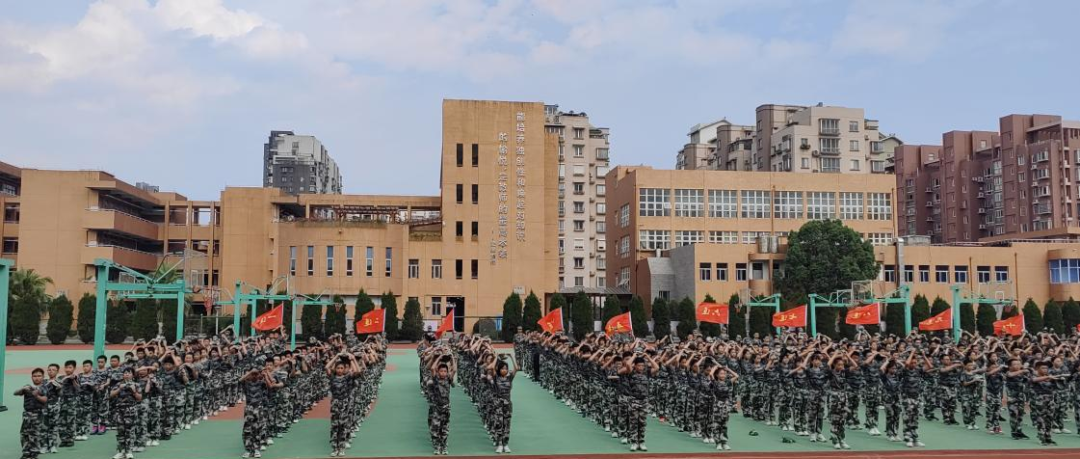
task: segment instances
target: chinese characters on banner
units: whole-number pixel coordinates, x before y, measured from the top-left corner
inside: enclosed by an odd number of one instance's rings
[[[508,259],[508,236],[510,224],[510,195],[511,191],[510,180],[511,161],[509,153],[509,137],[507,133],[501,131],[498,135],[498,148],[497,163],[498,167],[497,188],[498,201],[497,214],[497,235],[490,243],[490,261],[493,265],[500,259]],[[526,242],[525,205],[526,194],[525,141],[525,112],[516,112],[516,123],[515,148],[513,158],[516,185],[513,190],[515,197],[515,234],[518,242]]]

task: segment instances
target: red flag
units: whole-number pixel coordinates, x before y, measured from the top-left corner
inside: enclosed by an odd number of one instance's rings
[[[265,331],[274,330],[282,326],[283,320],[283,303],[257,317],[253,324],[254,329],[260,331]]]
[[[871,303],[871,304],[849,310],[845,319],[846,324],[853,325],[878,325],[880,322],[880,305],[877,303]]]
[[[919,330],[928,331],[934,331],[949,330],[953,328],[953,322],[952,309],[950,308],[938,314],[919,323],[918,326]]]
[[[563,325],[562,308],[558,308],[551,311],[537,322],[544,332],[555,333],[564,329]]]
[[[368,312],[362,315],[359,321],[356,322],[356,334],[363,334],[382,333],[384,330],[386,309],[379,308]]]
[[[698,322],[703,322],[719,324],[729,324],[729,309],[727,304],[720,304],[708,302],[703,302],[697,305],[696,318]]]
[[[1011,318],[995,321],[993,325],[995,334],[1009,334],[1015,336],[1019,336],[1023,334],[1026,328],[1025,320],[1023,314],[1019,314]]]
[[[623,333],[632,333],[632,324],[629,310],[628,312],[612,317],[607,323],[605,327],[605,333],[608,335]]]
[[[440,339],[443,333],[448,331],[453,332],[454,330],[454,320],[453,309],[449,309],[446,316],[444,317],[435,333],[436,338]]]
[[[777,313],[773,314],[773,327],[805,327],[807,320],[807,305],[802,305],[795,308]]]

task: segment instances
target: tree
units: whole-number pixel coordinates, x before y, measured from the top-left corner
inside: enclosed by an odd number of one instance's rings
[[[930,307],[929,303],[926,297],[920,294],[915,297],[913,302],[911,314],[912,318],[911,319],[913,329],[917,329],[919,323],[923,322],[931,316]]]
[[[974,334],[978,331],[977,328],[976,313],[973,304],[965,302],[961,304],[959,308],[960,316],[960,325],[962,330],[972,334]]]
[[[631,299],[628,309],[631,315],[632,326],[635,337],[639,338],[643,338],[647,337],[649,333],[648,324],[648,319],[641,296],[634,295]]]
[[[818,334],[823,334],[833,339],[839,339],[840,335],[838,328],[839,308],[827,307],[819,308],[815,311],[815,320]],[[771,315],[769,319],[771,323]]]
[[[707,322],[703,322],[698,325],[701,334],[707,337],[719,337],[721,329],[720,324],[718,324]],[[716,303],[716,301],[710,294],[706,294],[703,302]],[[695,310],[695,320],[696,318],[696,308]]]
[[[392,340],[397,339],[400,327],[400,322],[398,316],[398,310],[395,296],[392,291],[383,294],[380,299],[381,306],[385,311],[385,322],[384,327],[386,336],[388,340]]]
[[[935,297],[935,298],[931,305],[931,316],[935,316],[947,310],[951,307],[948,302],[940,297]],[[944,336],[945,332],[944,331],[936,332],[937,336],[938,335]]]
[[[905,323],[905,305],[903,304],[893,303],[886,306],[885,310],[886,334],[903,337],[905,335],[904,331]]]
[[[158,336],[158,301],[151,299],[138,299],[135,303],[135,311],[131,319],[131,323],[130,332],[134,339],[148,341]]]
[[[566,311],[567,302],[566,298],[560,293],[555,293],[552,297],[549,312],[561,308],[563,309],[562,318],[563,316],[563,330],[569,330],[570,318],[567,309]]]
[[[847,227],[839,220],[808,221],[800,229],[789,234],[783,274],[777,281],[778,290],[791,298],[803,297],[811,293],[827,294],[842,289],[848,289],[853,281],[875,278],[880,270],[872,245],[853,230]],[[825,322],[836,319],[835,312],[826,315]]]
[[[324,306],[318,305],[314,305],[308,304],[303,306],[300,312],[301,318],[300,318],[303,335],[305,339],[315,338],[321,340],[325,340],[326,336],[324,332],[323,313]]]
[[[399,338],[416,343],[423,335],[424,331],[423,317],[420,304],[418,300],[414,298],[410,298],[406,303],[404,313],[401,329],[399,333]]]
[[[1043,327],[1043,318],[1039,306],[1029,297],[1023,308],[1024,321],[1026,330],[1032,334],[1036,334],[1042,331]]]
[[[70,300],[64,295],[60,295],[52,300],[49,306],[49,317],[46,330],[46,334],[49,340],[53,344],[63,344],[71,330],[73,319],[73,306]]]
[[[523,312],[522,309],[522,302],[520,296],[516,293],[512,293],[504,300],[503,311],[501,337],[504,342],[509,343],[513,342],[513,338],[517,331],[517,327],[521,325]]]
[[[855,338],[856,332],[856,326],[854,325],[847,324],[846,318],[850,308],[843,307],[845,308],[839,308],[839,324],[838,322],[839,333],[841,337],[846,338],[850,340]]]
[[[614,295],[608,295],[605,299],[601,312],[601,322],[602,326],[605,326],[611,318],[623,313],[625,308],[620,299]]]
[[[729,312],[729,316],[728,333],[729,339],[734,339],[741,336],[746,336],[746,307],[742,306],[740,297],[736,294],[732,294],[729,298],[728,304]]]
[[[1003,307],[1000,315],[1002,320],[1017,316],[1020,312],[1019,311],[1019,306],[1010,304]]]
[[[94,327],[96,320],[96,296],[85,292],[78,302],[78,316],[77,329],[80,340],[85,344],[93,342],[95,332]]]
[[[536,295],[531,291],[525,300],[523,310],[522,325],[524,332],[539,331],[540,329],[539,322],[542,317],[540,301]]]
[[[685,340],[697,327],[696,314],[696,308],[694,303],[689,297],[684,297],[678,304],[677,315],[679,322],[676,328],[677,335],[681,340]]]
[[[979,335],[984,336],[992,336],[994,333],[993,323],[998,320],[997,316],[997,312],[993,305],[989,304],[980,304],[977,310],[977,327]]]
[[[370,311],[374,310],[374,305],[373,301],[363,288],[361,289],[357,297],[354,310],[354,323],[359,321],[362,316]]]
[[[22,344],[36,344],[39,338],[40,331],[41,309],[41,303],[45,301],[45,298],[32,295],[23,295],[9,303],[9,339],[13,339],[18,338]]]
[[[1078,332],[1077,326],[1080,325],[1080,304],[1071,297],[1065,303],[1062,309],[1062,313],[1065,330],[1069,334]]]
[[[160,310],[162,319],[161,334],[167,342],[172,343],[175,341],[175,331],[178,318],[177,314],[178,314],[176,303],[172,300],[168,300],[163,303],[159,303],[158,309]],[[186,310],[188,306],[185,301],[184,309]]]
[[[776,328],[772,326],[772,318],[775,311],[773,309],[764,307],[746,307],[749,318],[749,328],[747,331],[747,336],[750,337],[757,335],[761,337],[774,334]],[[819,327],[819,332],[822,330]]]
[[[593,316],[593,309],[588,297],[583,291],[579,291],[574,297],[571,308],[572,332],[575,339],[579,341],[585,338],[587,334],[593,332],[595,327]]]
[[[40,314],[45,313],[48,306],[48,296],[46,292],[47,286],[53,284],[52,278],[41,276],[32,269],[20,269],[10,273],[9,280],[9,305],[20,299],[32,299],[32,304],[38,306],[39,320]]]
[[[653,302],[651,310],[653,323],[653,335],[659,340],[671,334],[671,314],[668,302],[662,298],[656,298]]]
[[[328,336],[336,334],[340,334],[344,335],[347,332],[346,309],[343,298],[337,294],[332,297],[333,304],[328,306],[324,323],[324,333]]]
[[[105,337],[106,341],[111,344],[122,344],[129,335],[130,317],[128,306],[122,301],[112,301],[108,308],[106,324]]]
[[[1059,334],[1065,334],[1065,329],[1064,325],[1062,308],[1059,302],[1050,299],[1044,306],[1042,314],[1043,314],[1043,324],[1045,331],[1047,331]]]

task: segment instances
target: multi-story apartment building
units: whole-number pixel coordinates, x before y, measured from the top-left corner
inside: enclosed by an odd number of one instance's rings
[[[445,100],[439,196],[290,194],[279,188],[225,188],[219,201],[195,202],[175,193],[146,192],[103,172],[20,169],[0,162],[0,201],[6,212],[0,231],[4,236],[3,257],[15,260],[17,269],[31,268],[53,279],[49,293],[64,293],[73,298],[96,291],[94,259],[106,258],[140,271],[152,271],[170,254],[189,252],[185,275],[198,303],[217,290],[225,300],[238,280],[261,288],[287,276],[293,293],[341,295],[351,305],[361,288],[374,294],[392,292],[404,301],[415,297],[424,306],[426,319],[435,321],[453,308],[458,330],[469,330],[479,317],[500,317],[502,302],[511,292],[549,294],[558,290],[558,136],[547,133],[543,103]]]
[[[810,220],[838,219],[872,243],[881,268],[875,279],[866,279],[878,294],[886,294],[904,283],[916,294],[951,299],[951,288],[958,284],[966,294],[1023,301],[1030,297],[1040,304],[1051,298],[1062,300],[1080,296],[1080,243],[1063,241],[1040,243],[1007,240],[984,244],[931,245],[916,238],[901,240],[894,237],[897,221],[892,203],[896,194],[894,178],[884,174],[814,174],[791,180],[788,173],[746,173],[727,171],[680,171],[618,166],[608,175],[612,211],[608,216],[612,244],[608,248],[610,284],[625,287],[648,302],[655,298],[703,300],[706,294],[721,300],[740,293],[775,294],[774,280],[783,272],[787,235]],[[918,192],[928,185],[939,191],[945,186],[919,176]],[[939,160],[933,148],[922,150],[927,163]]]
[[[905,146],[898,149],[896,155],[896,186],[905,191],[899,199],[910,214],[913,208],[916,218],[901,226],[901,234],[929,235],[936,242],[962,242],[1019,238],[1076,238],[1080,235],[1079,208],[1075,203],[1080,183],[1080,177],[1075,170],[1079,159],[1076,152],[1080,147],[1080,122],[1068,121],[1052,115],[1013,115],[1001,117],[999,132],[981,131],[952,131],[944,133],[941,146]],[[924,207],[931,213],[924,217],[919,215]]]
[[[879,131],[877,120],[865,119],[863,109],[819,105],[810,107],[789,105],[767,104],[757,107],[755,126],[734,125],[724,120],[694,127],[690,133],[691,141],[679,152],[676,169],[701,169],[747,171],[849,173],[885,173],[890,164],[893,149],[903,143],[893,135],[884,135]],[[706,136],[701,130],[713,131]]]
[[[559,270],[559,284],[562,289],[571,290],[582,288],[606,287],[606,183],[604,179],[608,171],[610,156],[609,129],[594,127],[585,113],[566,112],[560,111],[557,105],[547,105],[546,110],[546,130],[558,138],[558,226],[560,259]]]
[[[297,135],[290,131],[271,131],[268,141],[264,146],[263,169],[263,186],[279,188],[290,194],[316,193],[321,194],[342,194],[342,178],[336,162],[331,158],[326,148],[316,137],[307,135]]]

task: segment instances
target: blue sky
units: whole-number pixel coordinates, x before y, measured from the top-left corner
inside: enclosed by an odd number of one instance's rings
[[[655,1],[559,0],[466,1],[386,0],[359,2],[340,0],[120,0],[45,2],[0,1],[0,128],[5,136],[0,160],[26,167],[108,170],[128,182],[147,181],[196,199],[215,199],[224,186],[259,186],[262,145],[271,129],[288,129],[320,137],[341,166],[347,193],[437,194],[442,98],[537,100],[588,113],[595,124],[611,128],[613,162],[671,168],[690,125],[722,118],[751,125],[755,106],[766,103],[825,104],[858,107],[909,143],[939,143],[942,132],[955,129],[996,129],[998,117],[1010,113],[1049,113],[1080,120],[1077,89],[1080,1],[936,1],[717,0]]]

